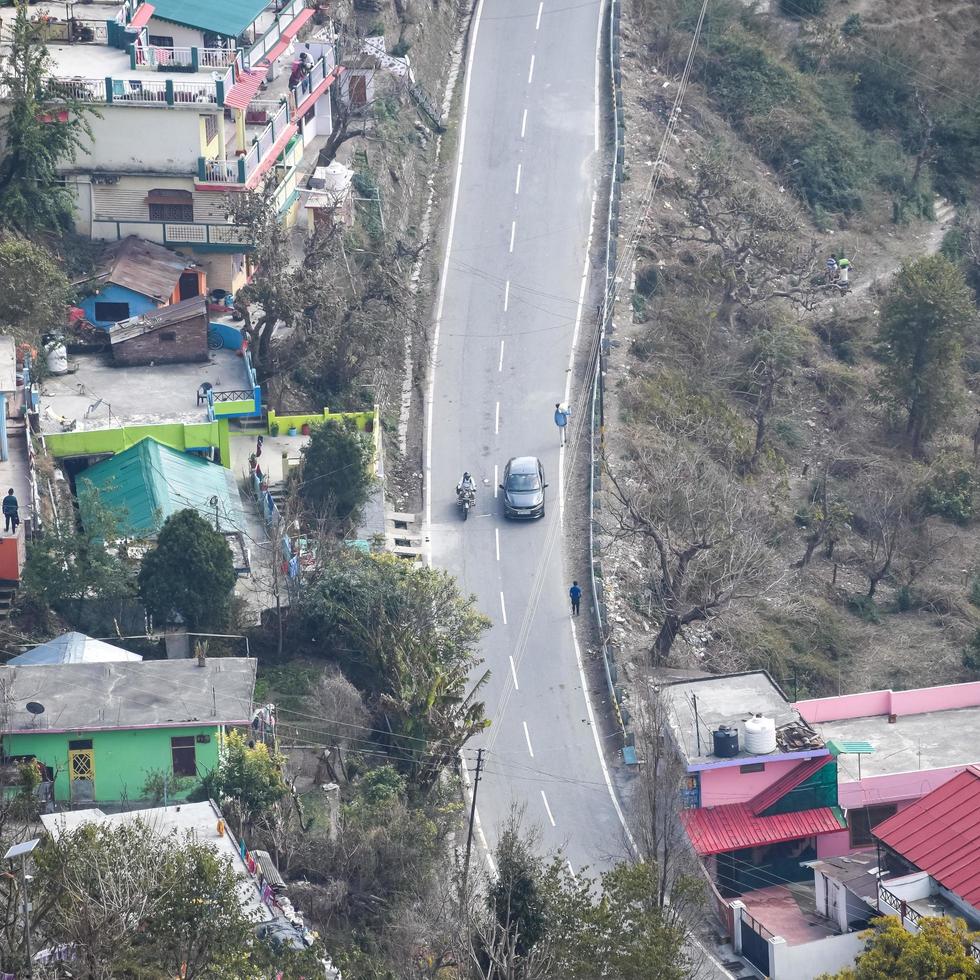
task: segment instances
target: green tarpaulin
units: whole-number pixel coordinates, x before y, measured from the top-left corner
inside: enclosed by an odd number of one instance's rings
[[[76,483],[83,526],[96,505],[106,509],[117,519],[119,533],[127,537],[146,538],[155,536],[168,516],[184,509],[195,509],[213,525],[217,515],[218,525],[223,532],[245,530],[245,518],[240,496],[233,476],[229,470],[201,458],[177,451],[148,437],[128,449],[90,467],[77,477]]]

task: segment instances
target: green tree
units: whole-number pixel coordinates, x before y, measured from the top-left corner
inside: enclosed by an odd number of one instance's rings
[[[249,745],[242,734],[232,730],[227,736],[218,766],[204,777],[203,786],[208,795],[222,804],[229,817],[238,828],[249,825],[263,811],[284,797],[289,792],[283,776],[284,758],[275,752],[271,752],[264,743]]]
[[[18,341],[26,341],[37,347],[41,334],[62,325],[65,321],[71,291],[67,278],[53,255],[40,245],[22,238],[11,237],[0,241],[0,331],[13,334]]]
[[[973,980],[980,977],[980,964],[973,959],[970,952],[971,943],[977,942],[977,934],[968,931],[963,921],[935,918],[921,919],[918,933],[908,932],[898,918],[889,916],[872,921],[873,929],[868,932],[864,952],[859,956],[855,967],[845,969],[831,976],[826,974],[821,980]]]
[[[49,77],[52,60],[45,43],[40,20],[31,19],[26,1],[20,0],[10,29],[10,45],[0,62],[0,89],[5,91],[9,109],[4,119],[4,138],[0,155],[0,224],[26,234],[47,230],[63,230],[71,227],[74,202],[72,192],[58,182],[58,165],[73,160],[92,138],[89,116],[94,112],[93,106],[78,99],[69,85],[60,84]]]
[[[116,517],[94,497],[89,503],[86,526],[82,529],[68,522],[49,528],[44,536],[29,544],[23,578],[25,596],[46,627],[53,609],[74,625],[80,625],[86,603],[122,601],[135,595],[135,578],[133,566],[126,560],[118,545],[118,526]]]
[[[443,767],[455,759],[461,747],[487,724],[483,704],[474,698],[483,680],[471,687],[470,676],[478,661],[474,650],[489,621],[476,610],[474,598],[461,595],[453,578],[439,569],[415,568],[393,555],[367,555],[350,549],[338,552],[301,596],[300,611],[308,639],[325,650],[336,650],[342,670],[365,695],[378,720],[377,727],[391,733],[387,740],[393,759],[417,784],[430,787]]]
[[[48,840],[35,853],[36,872],[32,888],[34,947],[72,944],[78,956],[71,964],[71,975],[86,980],[104,980],[109,977],[146,980],[177,976],[215,980],[259,980],[270,975],[263,969],[270,955],[253,936],[250,914],[241,904],[240,878],[229,861],[208,845],[172,832],[162,834],[148,822],[138,818],[122,824],[86,824]],[[5,955],[5,965],[16,961]]]
[[[149,552],[144,559],[138,577],[139,593],[150,613],[161,622],[170,620],[178,613],[190,631],[221,629],[227,625],[232,593],[236,579],[231,551],[225,538],[194,510],[186,509],[169,516],[158,535],[156,548]]]
[[[605,975],[616,980],[685,980],[697,974],[685,948],[686,929],[662,904],[659,897],[660,874],[655,863],[620,863],[601,876],[598,900],[588,894],[587,888],[565,880],[562,893],[565,914],[559,914],[558,920],[571,926],[556,943],[560,968],[555,974],[575,980],[588,980],[595,975],[596,963],[604,964]]]
[[[493,975],[501,980],[534,980],[557,977],[567,980],[593,980],[599,972],[610,980],[687,980],[697,973],[685,950],[687,934],[681,918],[664,905],[660,898],[661,873],[655,863],[620,863],[594,880],[590,875],[572,876],[561,854],[544,859],[535,852],[536,836],[521,829],[519,814],[513,816],[500,834],[495,852],[496,871],[486,881],[484,909],[478,900],[467,922],[472,923],[471,958],[480,965],[480,977]]]
[[[962,399],[962,372],[960,363],[965,335],[976,316],[972,293],[959,270],[944,255],[936,254],[907,263],[900,270],[883,304],[879,335],[883,364],[881,378],[886,399],[905,416],[906,431],[914,449],[948,422]]]
[[[330,520],[356,523],[370,493],[372,479],[369,469],[371,454],[370,445],[350,421],[340,422],[329,420],[314,427],[309,441],[302,449],[303,463],[298,491],[303,501],[319,515]]]

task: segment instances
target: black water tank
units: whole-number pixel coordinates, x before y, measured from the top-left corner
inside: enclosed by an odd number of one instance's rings
[[[737,756],[739,751],[739,738],[737,728],[730,728],[725,725],[712,732],[713,740],[713,754],[718,757],[725,758],[731,758]]]

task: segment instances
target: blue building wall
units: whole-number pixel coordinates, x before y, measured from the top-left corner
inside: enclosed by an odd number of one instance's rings
[[[86,319],[93,324],[107,330],[116,322],[121,319],[142,314],[158,308],[159,304],[150,298],[125,287],[107,283],[99,293],[85,298],[79,305],[85,312]],[[100,303],[123,303],[128,304],[129,311],[125,316],[121,316],[114,319],[96,319],[96,305]]]

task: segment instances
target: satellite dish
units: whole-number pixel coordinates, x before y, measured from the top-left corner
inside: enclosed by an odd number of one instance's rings
[[[44,713],[45,709],[43,705],[37,702],[31,701],[25,705],[27,711],[33,715],[39,715]]]

